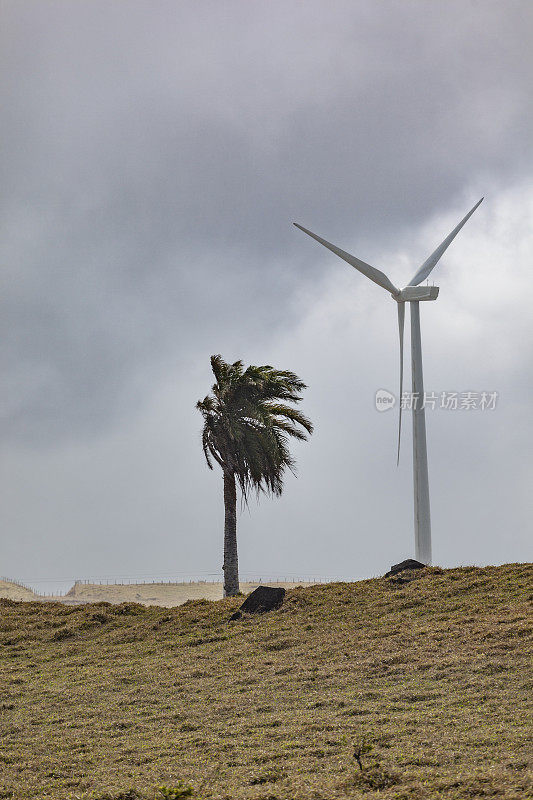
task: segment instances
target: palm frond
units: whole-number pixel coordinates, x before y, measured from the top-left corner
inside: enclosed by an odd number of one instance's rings
[[[212,393],[196,404],[204,419],[202,446],[208,466],[213,467],[213,459],[226,472],[234,475],[240,487],[243,500],[246,504],[250,492],[280,495],[283,488],[283,477],[286,469],[295,471],[295,463],[290,453],[289,442],[291,438],[302,441],[313,431],[313,425],[307,417],[288,403],[298,404],[301,400],[301,392],[307,387],[293,372],[276,370],[270,365],[243,367],[243,362],[226,363],[219,354],[210,358],[216,382],[212,388]]]

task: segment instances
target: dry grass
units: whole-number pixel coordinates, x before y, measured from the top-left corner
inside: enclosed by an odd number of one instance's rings
[[[131,604],[78,606],[0,601],[0,687],[1,693],[0,798],[179,798],[192,786],[193,798],[251,798],[255,800],[312,800],[359,797],[402,800],[484,798],[521,799],[532,796],[529,754],[531,673],[530,669],[532,565],[511,565],[481,569],[425,570],[404,585],[384,579],[290,590],[280,611],[228,623],[228,617],[239,601],[193,601],[172,610]],[[361,751],[361,771],[353,755],[356,748]]]

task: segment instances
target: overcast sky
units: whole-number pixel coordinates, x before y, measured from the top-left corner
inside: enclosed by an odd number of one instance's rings
[[[421,307],[426,390],[499,392],[495,410],[428,410],[427,417],[434,561],[445,566],[532,560],[533,328],[531,309],[533,249],[533,6],[529,0],[360,0],[204,1],[1,0],[2,205],[1,267],[2,271],[2,509],[0,573],[47,587],[78,577],[221,574],[223,516],[221,474],[207,471],[200,448],[201,417],[193,406],[211,387],[210,354],[293,370],[309,385],[302,406],[317,427],[311,442],[297,446],[298,479],[288,475],[283,498],[252,503],[238,520],[241,570],[244,574],[363,577],[381,573],[396,561],[414,555],[410,419],[406,416],[401,465],[395,465],[396,412],[377,413],[373,397],[379,387],[398,392],[397,311],[389,295],[293,227],[293,219],[385,271],[401,286],[481,195],[485,200],[431,275],[440,287],[439,301]]]

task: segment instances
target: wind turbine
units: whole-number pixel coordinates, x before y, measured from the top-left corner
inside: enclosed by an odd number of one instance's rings
[[[403,351],[405,308],[405,302],[410,303],[413,405],[412,404],[413,437],[414,522],[415,526],[415,558],[425,564],[431,564],[431,530],[427,454],[422,361],[419,301],[437,300],[439,292],[439,286],[419,286],[429,275],[455,237],[484,199],[482,197],[422,265],[405,288],[398,290],[384,273],[327,241],[296,223],[294,225],[348,263],[371,280],[391,293],[392,298],[397,302],[400,352],[400,371],[399,416],[397,463],[399,463],[402,413],[403,367]],[[421,400],[419,405],[417,399]]]

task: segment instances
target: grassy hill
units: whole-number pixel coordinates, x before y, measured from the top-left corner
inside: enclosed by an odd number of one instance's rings
[[[521,799],[533,796],[528,762],[530,729],[532,565],[407,572],[408,583],[386,578],[289,590],[284,606],[274,613],[227,621],[238,600],[191,601],[173,610],[132,604],[73,606],[0,600],[0,798],[92,798],[122,800],[187,796],[190,788],[193,798],[248,798],[258,800],[329,800],[360,797],[402,800],[484,798]],[[361,751],[362,771],[353,755]]]

